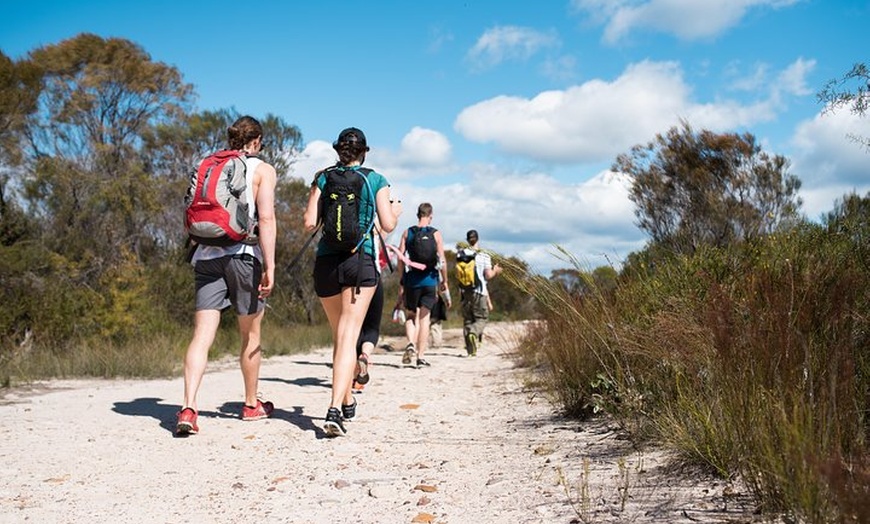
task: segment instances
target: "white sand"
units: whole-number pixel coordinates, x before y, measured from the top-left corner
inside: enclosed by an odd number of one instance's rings
[[[199,396],[199,435],[175,439],[173,432],[183,388],[183,380],[103,380],[57,381],[5,392],[0,404],[0,523],[326,523],[435,523],[722,522],[737,518],[746,523],[745,498],[725,482],[666,472],[668,461],[660,451],[635,452],[605,421],[584,422],[562,419],[540,392],[526,388],[523,374],[506,354],[515,340],[511,325],[495,324],[487,331],[487,342],[477,358],[465,358],[459,330],[445,330],[445,346],[428,352],[431,368],[416,369],[401,367],[401,352],[380,349],[373,359],[372,380],[359,396],[357,419],[347,423],[347,437],[326,438],[321,428],[330,395],[329,350],[265,359],[261,372],[260,392],[277,406],[272,419],[244,423],[238,418],[242,392],[241,374],[235,362],[210,363]],[[395,349],[405,346],[400,339],[386,339]]]

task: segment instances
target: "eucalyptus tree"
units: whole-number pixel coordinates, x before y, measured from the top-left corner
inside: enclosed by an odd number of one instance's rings
[[[0,50],[0,245],[7,246],[32,235],[34,228],[21,207],[18,198],[18,187],[11,177],[19,169],[22,158],[21,142],[27,116],[35,111],[38,88],[38,79],[34,69],[26,64],[17,64]]]
[[[789,162],[785,157],[764,152],[751,134],[717,133],[706,130],[697,132],[684,122],[645,145],[636,145],[628,153],[617,156],[613,169],[630,175],[633,181],[629,196],[634,204],[639,227],[650,235],[653,242],[679,253],[692,254],[701,244],[720,246],[770,233],[782,225],[797,220],[801,201],[797,196],[800,180],[788,172]]]
[[[31,210],[46,226],[45,243],[71,259],[86,262],[98,271],[114,261],[117,254],[128,251],[138,258],[144,249],[153,244],[153,217],[160,204],[155,186],[160,183],[142,164],[143,135],[154,125],[179,119],[187,109],[194,88],[183,82],[180,72],[174,67],[155,61],[137,44],[121,38],[104,38],[90,34],[81,35],[31,51],[24,62],[38,73],[40,81],[36,110],[27,117],[25,159],[27,164],[24,185]]]

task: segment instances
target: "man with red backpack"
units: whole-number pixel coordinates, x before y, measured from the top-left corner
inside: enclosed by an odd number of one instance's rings
[[[265,309],[265,301],[274,287],[275,249],[277,229],[274,208],[276,172],[272,166],[256,157],[263,147],[263,131],[259,121],[249,116],[240,118],[228,128],[229,149],[209,156],[198,167],[189,187],[186,223],[188,233],[197,242],[190,258],[195,272],[196,308],[194,319],[194,333],[184,359],[184,401],[177,418],[176,435],[198,434],[196,396],[206,368],[208,353],[220,323],[221,311],[232,307],[237,315],[241,342],[240,363],[244,381],[244,403],[240,415],[242,420],[257,420],[270,416],[274,408],[272,403],[257,398],[261,357],[260,328]],[[234,203],[230,206],[225,205],[227,198]]]
[[[446,262],[441,232],[431,226],[432,220],[432,204],[423,202],[417,209],[418,224],[410,228],[403,233],[398,250],[402,253],[407,253],[409,263],[400,257],[396,270],[402,275],[397,305],[403,305],[406,310],[406,332],[409,342],[403,355],[403,364],[421,367],[431,365],[423,357],[428,345],[430,321],[430,313],[435,306],[439,292],[445,292],[448,288]]]

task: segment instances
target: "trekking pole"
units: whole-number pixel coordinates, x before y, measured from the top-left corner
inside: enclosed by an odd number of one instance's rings
[[[322,225],[321,221],[315,228],[312,234],[305,243],[298,253],[286,267],[285,270],[286,272],[290,272],[293,267],[297,264],[319,231]]]

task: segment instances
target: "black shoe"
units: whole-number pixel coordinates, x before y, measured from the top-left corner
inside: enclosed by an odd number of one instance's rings
[[[418,358],[416,361],[416,367],[420,368],[425,366],[428,367],[432,365],[427,361],[423,359]]]
[[[345,420],[349,420],[354,419],[357,405],[357,400],[356,402],[355,398],[353,403],[349,405],[342,404],[341,409],[342,418]]]
[[[324,430],[329,437],[343,436],[346,435],[346,431],[342,423],[341,412],[336,408],[333,407],[329,408],[325,419]]]
[[[416,355],[416,350],[414,344],[408,344],[403,355],[402,362],[405,366],[411,364],[412,360]]]

